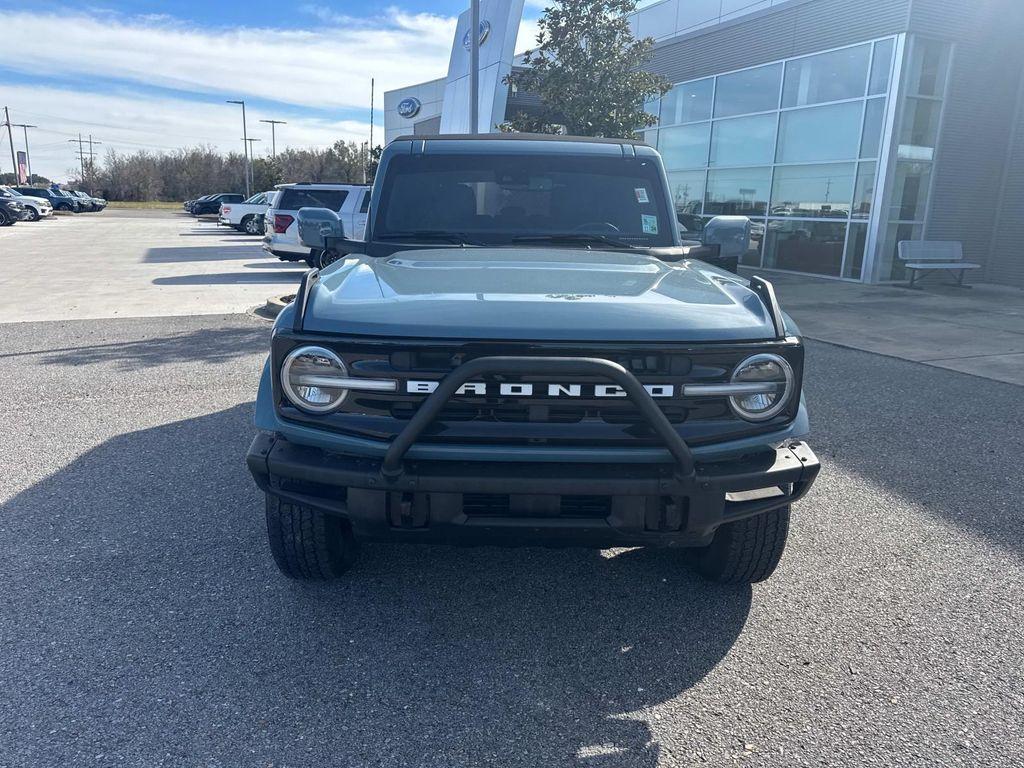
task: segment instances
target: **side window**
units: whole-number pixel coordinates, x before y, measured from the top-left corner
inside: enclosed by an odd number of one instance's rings
[[[339,211],[348,195],[348,190],[310,189],[301,189],[291,188],[283,191],[280,200],[275,206],[280,210],[297,210],[303,207],[314,207],[325,208],[335,211]]]
[[[370,203],[370,191],[366,190],[363,194],[363,199],[362,199],[359,211],[361,213],[367,213],[369,209]]]

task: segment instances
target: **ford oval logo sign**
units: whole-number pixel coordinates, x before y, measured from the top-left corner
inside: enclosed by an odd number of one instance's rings
[[[491,26],[488,20],[481,20],[479,26],[479,45],[483,45],[488,38],[491,30]],[[471,30],[467,30],[463,38],[463,45],[466,50],[470,50],[472,45]]]
[[[420,111],[422,105],[418,98],[412,97],[408,97],[399,102],[397,109],[399,116],[408,119],[416,116]]]

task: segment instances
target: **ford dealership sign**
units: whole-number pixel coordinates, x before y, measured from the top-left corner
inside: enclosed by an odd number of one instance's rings
[[[419,99],[412,97],[408,97],[400,101],[397,107],[397,111],[400,117],[408,119],[414,117],[420,112],[422,105]]]

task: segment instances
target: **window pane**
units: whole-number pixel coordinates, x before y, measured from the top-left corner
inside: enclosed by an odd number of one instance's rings
[[[808,162],[847,159],[855,159],[858,154],[862,113],[862,102],[850,102],[841,104],[783,112],[779,132],[777,158],[778,162]]]
[[[890,209],[889,219],[896,220],[916,221],[924,219],[925,207],[930,176],[931,167],[930,163],[906,162],[898,162],[894,176],[893,183],[892,203]]]
[[[842,276],[847,278],[860,279],[862,275],[862,270],[868,227],[867,223],[851,223],[848,235],[844,260],[843,272]]]
[[[703,80],[697,81],[676,86],[662,97],[661,116],[661,124],[666,125],[707,120],[711,118],[711,105],[713,85],[713,77]]]
[[[766,163],[771,163],[778,117],[775,113],[720,121],[715,121],[712,141],[710,165],[748,165]]]
[[[783,91],[783,107],[789,107],[807,105],[859,97],[863,96],[871,49],[870,44],[855,47],[794,60],[787,63]]]
[[[840,274],[847,225],[843,223],[821,222],[812,222],[797,220],[769,220],[767,227],[764,261],[765,267],[836,276]]]
[[[781,63],[717,77],[714,113],[716,117],[728,116],[772,110],[778,108],[779,84],[782,72]]]
[[[875,44],[868,93],[872,95],[887,93],[889,74],[891,69],[894,41],[890,39]]]
[[[915,95],[942,97],[944,89],[949,46],[941,42],[917,38],[913,42],[908,78],[908,94]]]
[[[860,154],[861,158],[875,158],[879,156],[885,114],[886,98],[868,100],[866,103],[863,135]]]
[[[692,216],[699,215],[702,211],[702,202],[704,194],[705,171],[690,171],[688,172],[673,172],[668,174],[669,185],[677,217],[681,223],[686,224],[681,216],[688,215]]]
[[[852,216],[860,218],[867,218],[870,214],[875,188],[876,162],[861,162],[858,167],[854,198],[854,202]]]
[[[704,168],[708,161],[708,152],[711,124],[707,122],[690,125],[659,129],[658,147],[667,168]]]
[[[923,99],[907,98],[901,126],[897,154],[900,159],[931,161],[937,137],[941,102]]]
[[[711,170],[708,175],[708,186],[704,210],[706,214],[721,215],[730,215],[763,216],[766,210],[771,176],[771,168],[747,168],[743,169]]]
[[[775,171],[770,212],[771,216],[838,217],[847,218],[854,189],[855,167],[853,163],[840,164],[788,166],[778,166]]]
[[[898,242],[906,240],[921,240],[923,228],[920,224],[902,224],[890,223],[887,228],[884,241],[878,253],[879,262],[877,275],[879,280],[901,280],[906,279],[907,275],[902,262],[897,256]]]

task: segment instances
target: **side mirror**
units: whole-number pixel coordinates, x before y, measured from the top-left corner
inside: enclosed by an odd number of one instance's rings
[[[298,239],[304,247],[323,250],[328,247],[327,242],[329,238],[334,239],[344,238],[344,226],[337,214],[329,209],[323,208],[306,207],[299,209],[297,215]]]
[[[718,253],[717,260],[709,259],[709,263],[735,273],[742,256],[750,250],[751,232],[751,222],[746,216],[716,216],[707,222],[701,234],[702,242],[707,246],[718,246]]]

